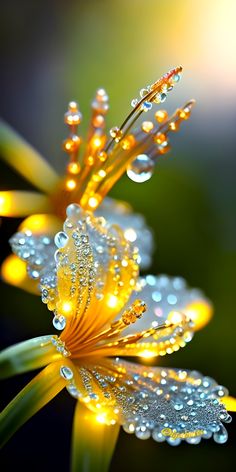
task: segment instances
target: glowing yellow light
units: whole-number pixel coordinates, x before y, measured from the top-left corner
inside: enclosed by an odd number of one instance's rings
[[[182,313],[175,311],[171,311],[173,312],[170,312],[167,319],[169,323],[178,325],[179,324],[183,323],[186,318],[186,316]]]
[[[158,123],[161,123],[168,118],[168,115],[166,111],[164,110],[159,110],[155,113],[155,117]]]
[[[101,138],[97,137],[93,139],[93,143],[92,143],[95,148],[99,148],[101,146],[102,142]]]
[[[88,201],[88,204],[90,208],[96,208],[98,204],[99,203],[97,198],[95,197],[90,197]]]
[[[96,421],[102,424],[104,424],[106,421],[106,414],[104,413],[100,414],[99,413],[96,417]]]
[[[141,351],[139,355],[139,357],[146,359],[150,359],[155,357],[156,356],[155,352],[151,350],[146,349],[142,351]]]
[[[110,308],[115,308],[118,302],[118,298],[116,296],[112,295],[110,295],[108,299],[107,304]]]
[[[0,212],[2,216],[8,216],[11,209],[12,204],[12,200],[10,194],[7,192],[0,192]]]
[[[225,407],[227,411],[236,412],[236,398],[235,398],[231,396],[225,396],[218,400],[225,406]]]
[[[146,133],[149,133],[153,128],[154,126],[152,122],[150,121],[145,121],[142,123],[142,127],[141,125],[142,130]]]
[[[30,216],[23,221],[19,227],[19,230],[22,231],[30,230],[31,231],[39,234],[41,233],[54,234],[61,229],[61,221],[55,216],[51,214],[48,215],[44,214],[36,214]]]
[[[187,316],[194,322],[194,330],[198,330],[202,328],[209,322],[213,315],[213,308],[208,302],[200,300],[202,301],[197,301],[192,303],[186,307],[184,311]]]
[[[27,264],[19,259],[19,258],[12,254],[3,262],[1,270],[3,279],[9,283],[16,285],[21,284],[27,276],[26,265]]]
[[[71,302],[65,301],[67,302],[63,302],[62,306],[62,310],[63,314],[69,314],[72,310],[73,306]]]
[[[106,176],[106,172],[102,169],[100,171],[99,169],[98,175],[102,178],[104,178]]]
[[[67,179],[66,186],[68,190],[74,190],[76,186],[76,181],[73,179],[69,179],[68,181]]]
[[[80,168],[79,164],[75,162],[72,162],[68,164],[68,169],[69,173],[76,174],[78,174],[80,172]]]
[[[129,228],[124,231],[124,235],[126,240],[132,242],[136,241],[137,237],[137,235],[134,229],[133,228]]]

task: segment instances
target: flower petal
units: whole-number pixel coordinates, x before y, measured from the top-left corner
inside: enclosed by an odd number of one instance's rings
[[[127,433],[135,433],[139,439],[147,439],[152,436],[157,442],[167,441],[170,445],[178,445],[183,439],[192,444],[198,444],[202,438],[209,438],[213,435],[214,440],[219,443],[224,443],[227,439],[227,432],[222,422],[229,423],[231,419],[220,399],[229,394],[226,389],[216,383],[213,378],[207,377],[196,371],[191,371],[158,367],[149,367],[136,365],[117,358],[115,359],[98,359],[96,363],[84,363],[82,367],[78,365],[74,377],[74,388],[80,401],[84,402],[86,406],[110,424],[115,421],[121,424]],[[78,382],[76,375],[81,378]]]
[[[153,240],[152,231],[147,226],[143,216],[132,212],[132,208],[125,202],[106,197],[103,201],[98,209],[95,213],[96,216],[104,217],[110,224],[118,224],[122,228],[126,240],[135,244],[139,250],[139,257],[138,262],[142,271],[146,269],[151,265],[151,258],[153,251]]]
[[[29,278],[29,276],[27,272],[27,268],[26,263],[13,254],[9,255],[3,262],[1,268],[1,276],[4,281],[9,284],[17,287],[27,291],[31,293],[39,295],[38,283],[37,280],[33,280]]]
[[[35,192],[23,191],[4,191],[0,192],[0,215],[10,217],[20,217],[27,216],[30,214],[43,212],[50,211],[50,203],[49,198],[41,194]]]
[[[133,293],[131,298],[129,304],[137,298],[141,298],[147,305],[147,311],[142,318],[128,328],[127,333],[132,333],[137,330],[143,330],[148,328],[157,324],[162,324],[167,318],[170,312],[174,311],[183,313],[193,321],[194,325],[194,330],[199,329],[209,322],[212,315],[212,306],[208,299],[203,294],[200,290],[188,287],[186,281],[181,277],[172,277],[165,275],[154,276],[153,274],[139,279],[139,290]]]
[[[52,336],[51,335],[47,335],[28,340],[17,344],[3,350],[0,354],[0,378],[5,378],[17,374],[25,372],[42,367],[60,358],[60,354],[56,352],[51,340]]]
[[[104,472],[108,471],[110,462],[114,451],[120,428],[118,424],[110,425],[105,424],[99,416],[90,411],[78,401],[77,402],[74,418],[73,428],[72,451],[72,472],[84,472],[88,471],[99,472]]]
[[[0,120],[0,153],[2,158],[20,174],[37,188],[46,193],[51,193],[53,189],[59,182],[59,178],[56,173],[43,157],[15,131],[10,126],[4,122]]]
[[[7,406],[1,413],[0,432],[0,445],[4,445],[15,432],[31,417],[60,392],[64,387],[66,382],[60,375],[60,366],[61,362],[55,362],[49,365],[32,380]]]
[[[20,231],[31,231],[35,235],[45,235],[45,236],[49,235],[53,236],[61,229],[62,223],[60,219],[56,216],[52,214],[34,214],[23,220],[18,229]]]

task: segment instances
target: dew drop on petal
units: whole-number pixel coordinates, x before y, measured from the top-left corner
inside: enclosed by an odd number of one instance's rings
[[[68,237],[63,231],[61,231],[56,234],[54,239],[55,243],[58,248],[62,248],[66,246],[67,243],[69,238]]]

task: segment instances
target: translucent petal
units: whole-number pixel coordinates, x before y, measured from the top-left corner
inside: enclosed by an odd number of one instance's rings
[[[1,446],[8,441],[11,436],[31,417],[53,398],[63,389],[67,381],[60,376],[60,366],[61,362],[55,362],[49,365],[32,380],[7,406],[1,413],[0,430],[0,442]]]
[[[12,346],[4,350],[0,354],[0,378],[5,378],[17,374],[25,372],[42,367],[56,360],[61,357],[59,353],[56,352],[51,340],[52,336],[48,335],[31,339]]]
[[[185,280],[181,277],[173,277],[162,274],[157,276],[151,275],[140,278],[138,285],[140,290],[133,292],[128,304],[137,298],[144,300],[147,305],[147,311],[142,318],[128,328],[127,333],[133,332],[137,330],[141,330],[146,329],[157,324],[162,324],[167,318],[170,312],[179,312],[183,313],[193,321],[195,330],[199,325],[198,317],[201,318],[201,325],[209,321],[212,311],[212,307],[209,301],[199,289],[189,288]],[[203,321],[203,315],[205,316]]]
[[[96,212],[95,211],[96,216],[100,216],[105,218],[109,224],[118,224],[124,232],[124,235],[127,240],[135,244],[139,250],[139,257],[138,261],[141,269],[147,269],[151,263],[151,258],[153,251],[153,236],[150,228],[148,228],[144,219],[140,214],[133,213],[131,207],[127,203],[106,197]]]
[[[218,442],[223,442],[227,434],[223,428],[222,422],[229,422],[229,416],[219,397],[225,389],[217,384],[214,380],[195,371],[190,371],[157,367],[146,367],[133,364],[117,358],[113,359],[102,359],[93,364],[86,363],[82,367],[74,365],[74,373],[73,384],[77,390],[79,399],[109,425],[118,421],[128,433],[135,433],[138,438],[147,439],[152,436],[158,443],[167,440],[168,444],[176,445],[185,440],[192,444],[198,443],[201,438],[209,438],[214,433],[219,432],[218,436],[213,438]]]
[[[56,173],[47,162],[39,153],[8,125],[1,120],[0,123],[0,153],[2,158],[20,174],[37,188],[46,193],[51,193],[53,189],[59,182],[59,178]]]
[[[58,248],[55,254],[56,268],[56,273],[53,272],[54,262],[52,258],[53,245],[50,240],[46,250],[39,247],[40,239],[31,235],[17,234],[11,241],[14,251],[22,258],[26,248],[26,256],[28,256],[28,246],[32,246],[33,254],[28,257],[31,269],[33,262],[35,267],[35,260],[30,259],[37,257],[42,253],[38,266],[39,277],[41,282],[43,301],[47,303],[50,310],[54,310],[56,316],[72,317],[76,315],[80,322],[80,334],[84,333],[86,337],[95,330],[99,329],[103,326],[120,311],[127,301],[134,287],[138,273],[137,256],[137,250],[125,240],[123,233],[118,226],[108,226],[104,219],[96,218],[90,213],[82,211],[78,205],[70,205],[67,210],[68,217],[64,224],[64,232],[55,238]],[[48,263],[45,267],[44,257]]]
[[[118,424],[108,426],[99,416],[90,411],[78,401],[77,403],[74,418],[73,427],[72,450],[72,472],[90,470],[94,472],[105,472],[109,469],[109,465],[114,451],[120,428]]]

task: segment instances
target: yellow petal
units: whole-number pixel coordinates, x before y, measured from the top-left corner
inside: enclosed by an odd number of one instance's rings
[[[227,410],[227,411],[236,412],[236,398],[235,398],[231,396],[226,396],[220,399],[220,400],[224,405]]]
[[[21,223],[18,229],[20,231],[30,230],[34,234],[38,235],[42,234],[55,235],[62,227],[62,222],[59,218],[52,214],[36,214],[28,217]]]
[[[31,339],[17,344],[3,350],[0,354],[0,378],[6,378],[16,374],[22,373],[42,367],[61,358],[61,354],[57,352],[51,341],[52,335],[47,335]]]
[[[30,279],[27,273],[26,267],[26,263],[21,260],[13,254],[12,254],[6,258],[2,264],[1,269],[1,276],[4,281],[11,285],[18,287],[27,291],[31,293],[39,295],[38,282]]]
[[[61,362],[56,362],[49,365],[41,372],[29,383],[26,386],[7,406],[2,412],[0,418],[0,445],[4,445],[13,434],[31,417],[60,392],[65,386],[66,382],[60,375],[60,368]]]
[[[49,199],[45,196],[41,194],[35,192],[21,191],[2,191],[0,194],[0,216],[19,217],[28,216],[29,214],[50,211],[50,203]]]
[[[2,121],[0,123],[0,152],[1,156],[5,161],[22,175],[25,179],[33,184],[37,188],[46,193],[51,193],[54,188],[59,182],[59,178],[57,174],[42,156],[29,144],[8,125]]]
[[[73,429],[72,452],[72,472],[87,471],[100,472],[104,472],[108,471],[110,462],[114,451],[119,431],[119,425],[117,424],[108,426],[102,421],[100,421],[99,416],[90,411],[78,401],[75,411]]]

